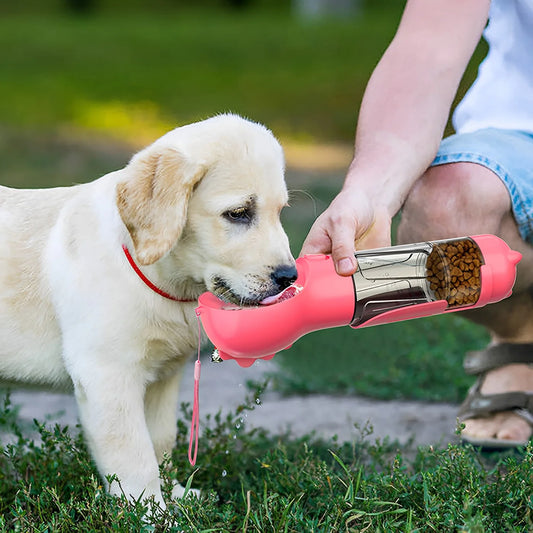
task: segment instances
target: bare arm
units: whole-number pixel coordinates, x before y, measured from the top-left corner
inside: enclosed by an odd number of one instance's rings
[[[407,4],[396,34],[371,76],[362,101],[355,140],[355,154],[343,187],[328,209],[317,219],[302,248],[302,253],[331,253],[340,274],[352,274],[355,266],[353,259],[355,247],[366,248],[390,245],[390,223],[393,216],[401,207],[412,185],[429,166],[437,151],[458,85],[487,21],[490,0],[409,0]]]

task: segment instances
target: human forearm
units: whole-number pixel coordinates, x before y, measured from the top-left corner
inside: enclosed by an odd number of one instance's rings
[[[302,253],[331,253],[339,274],[350,275],[355,269],[354,248],[373,248],[389,245],[391,219],[400,208],[413,184],[429,166],[437,150],[460,79],[480,37],[488,15],[490,0],[409,0],[396,35],[369,80],[361,107],[356,135],[354,159],[347,174],[343,188],[328,208],[315,222],[302,248]]]
[[[408,5],[396,36],[380,61],[369,81],[360,110],[355,145],[355,156],[346,180],[345,188],[358,190],[376,199],[393,214],[399,209],[412,185],[430,164],[438,148],[456,91],[465,68],[483,29],[488,3],[480,0],[466,7],[450,0],[444,7],[441,1],[412,0]],[[452,26],[452,18],[461,20]]]

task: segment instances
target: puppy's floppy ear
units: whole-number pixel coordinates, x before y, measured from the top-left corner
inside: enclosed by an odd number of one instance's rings
[[[195,186],[207,171],[205,166],[189,162],[184,155],[171,147],[153,152],[141,153],[134,157],[128,166],[129,177],[117,185],[116,200],[119,213],[132,239],[137,260],[142,265],[152,264],[165,255],[179,239],[186,222],[188,202]]]

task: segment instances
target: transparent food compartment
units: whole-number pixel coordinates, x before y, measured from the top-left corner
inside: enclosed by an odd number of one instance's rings
[[[358,326],[374,317],[389,311],[419,304],[442,300],[446,300],[449,308],[459,308],[473,305],[478,301],[481,291],[481,267],[484,263],[482,254],[476,242],[468,237],[448,240],[429,242],[361,252],[356,254],[358,268],[353,277],[356,295],[356,304],[352,326]]]

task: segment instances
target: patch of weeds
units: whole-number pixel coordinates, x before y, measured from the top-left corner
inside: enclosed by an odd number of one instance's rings
[[[441,532],[472,531],[532,531],[533,448],[529,447],[518,454],[482,456],[474,448],[450,445],[445,449],[420,448],[413,459],[407,460],[403,449],[389,440],[369,442],[370,427],[361,428],[361,438],[353,442],[324,441],[311,436],[294,439],[289,434],[273,436],[262,429],[247,429],[244,415],[256,405],[258,391],[254,391],[249,399],[233,412],[224,416],[220,414],[203,419],[197,467],[191,467],[187,460],[189,426],[180,420],[175,450],[160,470],[168,505],[164,511],[151,501],[130,502],[107,494],[90,458],[80,432],[72,436],[68,429],[57,426],[50,429],[37,422],[38,442],[25,437],[13,417],[12,406],[5,402],[0,421],[7,421],[18,437],[14,443],[0,446],[0,531],[47,531],[62,532],[103,531],[215,531],[219,532],[310,531],[436,531]],[[203,490],[199,498],[191,494],[180,500],[170,501],[171,486],[176,479],[185,484]],[[184,420],[189,420],[190,407],[183,405]]]

